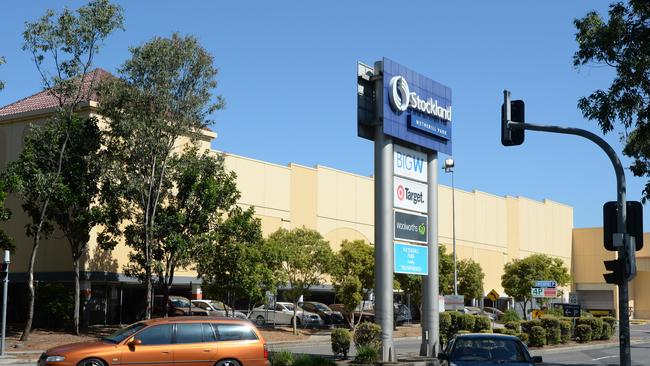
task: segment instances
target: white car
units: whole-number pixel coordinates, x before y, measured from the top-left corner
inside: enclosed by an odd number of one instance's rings
[[[226,316],[239,318],[244,319],[248,319],[246,315],[240,311],[234,310],[229,306],[220,301],[210,300],[192,300],[192,305],[198,307],[207,311],[209,316]],[[226,315],[226,309],[228,310]]]
[[[292,325],[292,321],[294,316],[294,304],[287,302],[276,302],[275,305],[264,305],[253,309],[249,315],[250,320],[255,322],[258,326],[262,326],[266,324],[285,325]],[[323,326],[324,322],[318,314],[306,311],[298,306],[296,314],[296,323],[298,327]]]

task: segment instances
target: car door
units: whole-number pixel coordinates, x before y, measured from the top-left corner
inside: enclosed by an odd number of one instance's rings
[[[212,325],[216,328],[218,340],[217,359],[235,359],[240,361],[244,365],[261,365],[266,364],[264,357],[264,345],[259,339],[251,327],[247,325],[236,323],[216,323]]]
[[[186,323],[182,322],[176,324],[174,348],[174,363],[178,366],[208,366],[214,364],[217,353],[216,337],[210,324],[196,323]]]
[[[144,329],[135,335],[132,339],[140,342],[140,344],[135,344],[131,342],[124,345],[121,354],[121,359],[120,363],[124,365],[142,365],[173,366],[173,347],[172,340],[173,324],[160,324],[158,325],[153,325]]]
[[[276,304],[275,309],[274,316],[275,314],[275,323],[278,324],[291,324],[291,320],[293,316],[293,312],[288,310],[284,305],[280,304]]]

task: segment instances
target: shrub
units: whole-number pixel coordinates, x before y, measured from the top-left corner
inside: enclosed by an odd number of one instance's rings
[[[340,355],[344,356],[342,357],[346,359],[350,348],[352,338],[349,329],[338,328],[331,331],[331,343],[332,351],[335,356]]]
[[[560,343],[561,339],[561,332],[560,321],[555,316],[549,315],[543,315],[540,320],[544,329],[545,327],[546,334],[546,338],[547,344],[556,344]]]
[[[508,321],[510,322],[506,322],[505,325],[504,325],[506,329],[510,329],[519,333],[521,332],[521,325],[519,321]]]
[[[515,335],[523,342],[523,343],[528,344],[529,340],[529,335],[526,333],[519,333]]]
[[[38,327],[52,329],[69,329],[72,325],[72,315],[74,307],[74,295],[72,289],[60,283],[45,283],[37,287],[35,303],[39,306],[35,306],[34,321],[34,327]]]
[[[379,359],[379,352],[378,348],[373,347],[369,346],[362,346],[357,348],[357,355],[353,361],[353,363],[358,364],[363,364],[368,365],[377,363]]]
[[[557,308],[553,308],[545,310],[544,311],[544,315],[554,316],[554,317],[558,318],[563,316],[563,312],[561,309]]]
[[[575,339],[579,342],[589,342],[592,338],[592,329],[589,325],[585,324],[581,324],[576,326],[575,331]]]
[[[459,330],[457,334],[469,334],[472,332],[465,330]]]
[[[537,319],[521,322],[521,326],[522,332],[530,334],[534,326],[540,326],[541,328],[542,324],[541,321]]]
[[[571,338],[572,323],[573,322],[564,320],[560,320],[561,339],[561,343],[567,343]]]
[[[449,331],[447,335],[450,340],[457,332],[458,332],[460,324],[460,318],[462,314],[461,313],[456,311],[451,311],[453,312],[448,312],[448,313],[450,317],[450,326]]]
[[[336,363],[332,360],[327,359],[323,357],[316,356],[312,356],[311,359],[311,365],[309,366],[336,366]]]
[[[505,334],[506,328],[494,328],[493,331],[493,333],[498,334]]]
[[[610,328],[610,336],[612,336],[615,332],[617,322],[616,318],[608,316],[607,317],[603,317],[601,318],[605,323],[609,324]]]
[[[441,335],[445,335],[445,337],[449,334],[451,327],[452,323],[451,322],[451,316],[449,312],[443,312],[439,314],[439,331]]]
[[[312,366],[313,361],[311,356],[306,354],[298,354],[294,356],[293,362],[293,366]]]
[[[535,347],[542,347],[545,345],[546,341],[546,332],[544,328],[540,326],[533,326],[530,333],[529,334],[529,345]]]
[[[500,320],[504,322],[518,321],[522,320],[520,318],[514,309],[509,309],[501,316]]]
[[[504,329],[503,333],[502,334],[510,335],[514,335],[513,336],[517,334],[517,332],[513,330],[509,329]]]
[[[481,329],[483,330],[479,330],[478,333],[490,334],[494,332],[490,329]]]
[[[607,340],[611,338],[612,334],[611,328],[609,324],[609,323],[604,322],[603,327],[600,337],[598,338],[602,340]]]
[[[491,321],[488,317],[482,316],[476,316],[475,319],[474,327],[474,331],[479,332],[483,330],[487,330],[491,329],[491,325],[492,325]]]
[[[576,325],[587,325],[591,327],[591,339],[600,339],[603,329],[603,325],[604,323],[602,319],[594,317],[587,317],[585,318],[580,318],[576,319]]]
[[[292,353],[286,350],[284,351],[277,352],[271,355],[270,360],[272,366],[292,366],[294,362],[294,358]]]
[[[367,322],[365,322],[358,325],[354,333],[354,343],[357,348],[364,346],[368,346],[377,349],[379,349],[381,345],[381,328],[378,324]]]
[[[473,331],[475,323],[475,316],[471,314],[461,314],[459,318],[458,317],[459,322],[459,326],[458,329],[460,330]]]

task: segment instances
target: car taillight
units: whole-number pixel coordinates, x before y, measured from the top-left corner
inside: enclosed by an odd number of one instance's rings
[[[268,359],[268,348],[266,344],[265,343],[263,347],[264,351],[264,359]]]

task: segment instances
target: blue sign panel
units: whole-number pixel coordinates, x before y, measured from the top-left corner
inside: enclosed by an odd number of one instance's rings
[[[395,242],[394,245],[394,273],[398,273],[420,275],[428,275],[428,246],[414,245]]]
[[[555,281],[535,281],[535,287],[546,288],[556,288],[557,286],[557,282]]]
[[[452,118],[451,89],[384,57],[383,62],[383,130],[385,134],[427,149],[452,155],[452,141],[451,124]]]

